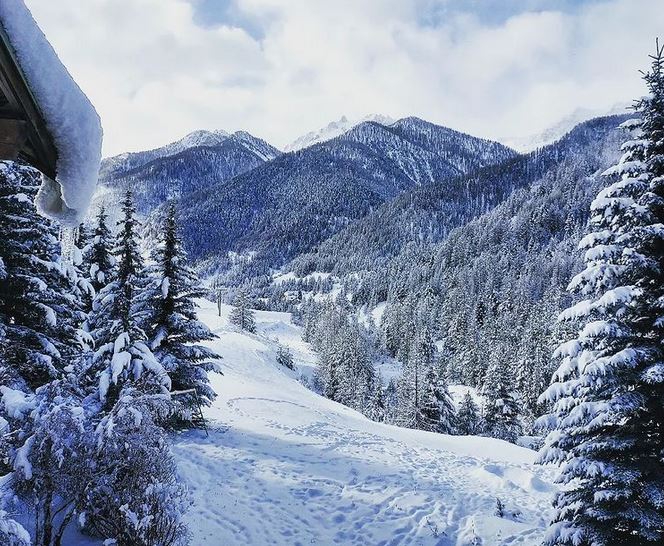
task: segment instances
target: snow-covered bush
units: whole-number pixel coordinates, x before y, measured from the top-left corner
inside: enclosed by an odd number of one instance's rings
[[[1,510],[0,511],[0,543],[4,546],[31,546],[31,542],[29,534],[21,525],[9,517],[7,513]]]
[[[27,415],[16,415],[17,419],[23,418],[11,457],[14,471],[12,477],[13,489],[24,504],[32,509],[35,525],[35,543],[40,546],[60,546],[64,532],[80,511],[87,491],[94,485],[99,469],[93,457],[94,447],[89,418],[81,404],[79,394],[70,383],[57,381],[38,390],[30,402],[32,408]]]
[[[155,424],[151,415],[154,410],[151,398],[124,396],[99,424],[96,431],[96,455],[98,468],[103,469],[99,474],[94,487],[88,491],[85,503],[84,524],[86,530],[102,538],[115,540],[119,546],[180,546],[188,543],[188,534],[186,526],[181,518],[190,503],[186,488],[178,482],[176,467],[163,431]]]

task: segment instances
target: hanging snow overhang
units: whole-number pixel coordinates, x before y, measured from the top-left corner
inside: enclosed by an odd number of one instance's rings
[[[35,203],[40,212],[66,225],[75,226],[82,221],[90,204],[98,180],[103,133],[99,116],[87,97],[75,82],[42,32],[23,0],[0,0],[0,157],[7,159],[23,159],[45,175]]]
[[[52,138],[31,91],[16,59],[8,37],[2,25],[0,25],[0,160],[23,160],[37,169],[50,179],[55,180],[58,155]]]

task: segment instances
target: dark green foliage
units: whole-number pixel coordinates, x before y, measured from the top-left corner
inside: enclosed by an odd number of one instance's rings
[[[21,383],[33,390],[62,375],[63,369],[81,349],[81,338],[78,329],[83,319],[80,300],[72,293],[78,281],[73,271],[60,258],[60,247],[55,226],[48,220],[37,213],[33,202],[40,183],[40,175],[32,169],[7,162],[0,162],[0,299],[0,363],[0,384]]]
[[[200,278],[188,267],[186,257],[178,231],[175,206],[171,206],[162,228],[162,239],[152,252],[153,264],[147,268],[148,284],[141,296],[146,308],[145,328],[151,350],[170,376],[172,392],[194,390],[202,404],[209,405],[216,395],[209,385],[208,372],[218,368],[214,361],[219,358],[217,354],[198,343],[215,337],[205,325],[197,320],[195,299],[205,295]],[[192,403],[197,402],[194,396]]]

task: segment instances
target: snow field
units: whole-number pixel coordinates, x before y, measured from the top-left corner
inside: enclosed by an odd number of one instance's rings
[[[286,370],[276,364],[276,340],[292,349],[296,363],[305,374],[315,366],[315,357],[286,313],[256,312],[258,335],[242,334],[227,323],[229,307],[218,318],[215,305],[201,301],[200,318],[220,337],[209,345],[223,356],[222,367],[225,376],[213,375],[211,379],[219,398],[205,412],[211,429],[209,438],[199,430],[176,435],[172,445],[182,476],[192,491],[193,505],[188,517],[195,545],[437,545],[540,545],[548,519],[553,487],[550,470],[533,465],[536,453],[495,439],[438,435],[371,422],[355,411],[316,395],[297,381],[298,372]],[[506,504],[506,518],[495,516],[497,496]]]

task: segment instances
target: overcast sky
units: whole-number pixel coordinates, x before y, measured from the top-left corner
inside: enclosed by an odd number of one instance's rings
[[[664,0],[25,0],[66,66],[95,104],[104,122],[106,155],[156,147],[196,129],[244,129],[279,146],[345,115],[355,119],[375,112],[397,118],[412,115],[484,137],[526,136],[544,129],[579,108],[606,109],[644,94],[638,70],[647,67],[657,31],[664,35]]]

